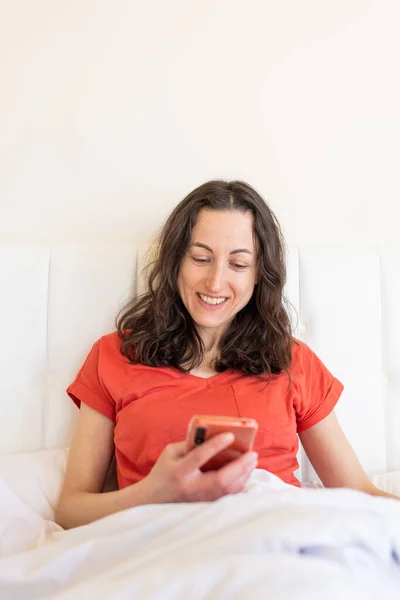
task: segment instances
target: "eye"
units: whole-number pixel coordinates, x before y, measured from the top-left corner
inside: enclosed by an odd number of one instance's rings
[[[192,258],[192,259],[195,263],[200,264],[204,264],[209,262],[209,259],[204,259],[193,257]]]
[[[249,267],[248,266],[248,265],[239,264],[237,263],[233,263],[233,267],[239,270],[244,270]]]

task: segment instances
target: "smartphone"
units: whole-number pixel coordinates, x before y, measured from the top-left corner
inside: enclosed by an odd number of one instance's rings
[[[234,434],[234,440],[231,445],[210,459],[201,469],[202,471],[217,470],[229,462],[246,452],[252,450],[253,445],[258,428],[258,422],[252,418],[205,415],[195,415],[190,421],[187,429],[186,450],[188,452],[197,446],[203,443],[215,435],[226,432],[230,432]]]

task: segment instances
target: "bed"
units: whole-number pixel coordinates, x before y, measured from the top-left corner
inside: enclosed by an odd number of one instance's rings
[[[350,490],[328,490],[320,488],[318,478],[303,453],[299,451],[301,490],[287,485],[268,473],[256,471],[245,493],[212,503],[149,506],[126,510],[76,530],[64,531],[54,523],[54,508],[61,485],[77,411],[64,392],[96,338],[113,330],[113,318],[130,294],[142,290],[141,272],[148,243],[140,241],[130,244],[55,244],[51,246],[28,244],[0,244],[0,328],[1,332],[0,363],[0,598],[157,598],[163,599],[334,598],[399,598],[400,591],[400,502],[370,497]],[[369,476],[378,487],[400,495],[400,289],[400,247],[292,247],[287,248],[288,280],[286,290],[296,335],[309,344],[346,387],[336,410],[340,421]]]

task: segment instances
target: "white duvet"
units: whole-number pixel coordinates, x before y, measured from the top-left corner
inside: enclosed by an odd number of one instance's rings
[[[348,490],[298,489],[287,485],[268,473],[256,471],[245,493],[224,498],[214,503],[204,503],[146,506],[127,510],[74,530],[64,531],[52,522],[44,519],[0,480],[0,496],[2,503],[0,518],[0,598],[5,600],[62,599],[68,598],[89,600],[102,598],[123,599],[195,600],[252,599],[297,600],[364,599],[400,599],[400,501],[372,497]]]

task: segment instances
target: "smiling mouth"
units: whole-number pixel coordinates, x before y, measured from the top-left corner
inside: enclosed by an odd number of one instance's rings
[[[224,297],[212,297],[199,293],[198,294],[199,298],[205,303],[211,306],[221,305],[225,303],[228,298]]]

